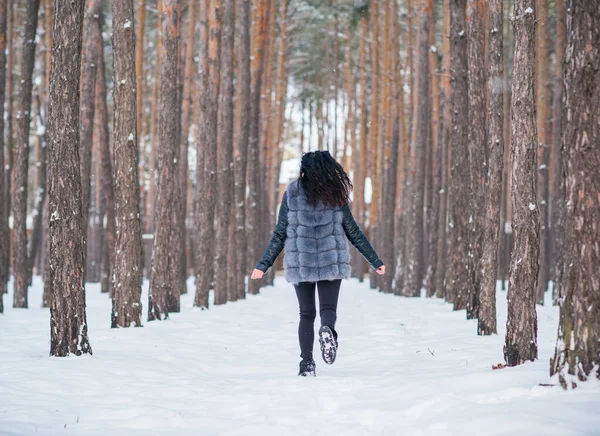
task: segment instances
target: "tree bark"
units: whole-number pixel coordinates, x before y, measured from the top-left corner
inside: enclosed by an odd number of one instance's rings
[[[113,28],[113,58],[114,80],[113,96],[114,106],[113,149],[112,160],[113,164],[115,233],[114,260],[112,267],[112,281],[113,298],[111,328],[122,327],[141,326],[141,293],[143,260],[142,256],[139,191],[136,115],[135,38],[133,25],[134,17],[132,0],[112,0]]]
[[[33,74],[35,59],[37,21],[38,19],[39,0],[28,0],[26,5],[25,18],[23,29],[23,47],[19,96],[20,102],[17,118],[17,131],[15,148],[16,152],[15,157],[16,166],[14,176],[13,209],[13,269],[14,283],[13,308],[28,308],[27,237],[26,223],[27,215],[27,201],[28,187],[27,183],[30,151],[29,140],[32,98]]]
[[[234,31],[235,20],[234,13],[234,0],[224,0],[223,19],[223,28],[220,57],[221,65],[221,85],[219,105],[220,115],[219,119],[220,145],[218,167],[218,189],[219,201],[217,205],[216,244],[215,269],[215,305],[223,304],[227,302],[230,291],[227,285],[228,270],[233,269],[234,265],[228,265],[228,250],[235,247],[228,247],[229,239],[228,231],[230,223],[233,180],[233,86],[234,69],[233,65]]]
[[[4,180],[3,185],[5,189],[2,193],[5,200],[5,212],[7,224],[10,215],[12,201],[13,163],[14,158],[13,141],[13,81],[13,73],[15,61],[14,26],[14,6],[15,0],[7,0],[7,20],[6,43],[7,50],[6,67],[6,118],[5,139],[7,156],[6,156]],[[7,247],[8,265],[10,269],[10,247]],[[7,281],[9,273],[7,269]]]
[[[194,257],[196,261],[195,270],[196,291],[194,305],[204,309],[208,309],[208,294],[210,282],[209,272],[202,268],[209,267],[212,265],[205,265],[203,260],[204,252],[199,243],[204,229],[207,225],[206,208],[204,204],[204,185],[205,181],[204,163],[207,144],[207,125],[209,98],[208,93],[208,11],[210,7],[210,0],[201,0],[199,11],[199,57],[198,68],[199,74],[198,125],[196,155],[196,187],[194,203],[196,249]]]
[[[419,102],[416,111],[414,142],[411,152],[412,171],[409,175],[411,181],[410,188],[411,196],[410,209],[406,215],[407,219],[405,225],[406,259],[403,272],[404,280],[402,295],[414,297],[420,296],[423,277],[423,216],[426,160],[425,155],[430,119],[429,68],[429,60],[428,56],[429,48],[428,40],[429,36],[429,5],[427,0],[421,0],[420,5],[419,56],[419,68],[417,78],[417,98]]]
[[[221,35],[221,0],[212,0],[209,10],[208,71],[206,98],[206,128],[204,140],[204,160],[202,190],[202,199],[199,209],[199,220],[196,227],[199,231],[198,242],[198,252],[197,285],[195,306],[208,308],[208,293],[214,278],[214,247],[215,227],[214,222],[215,216],[217,175],[216,170],[217,165],[218,101],[220,81],[219,68],[219,51]]]
[[[159,144],[158,156],[160,163],[159,168],[155,216],[155,230],[154,235],[148,309],[148,321],[167,319],[169,312],[178,311],[181,288],[181,246],[177,243],[181,229],[179,220],[180,210],[175,206],[179,200],[179,168],[178,161],[180,146],[177,135],[177,125],[172,120],[173,114],[177,114],[177,100],[178,32],[177,28],[178,18],[178,0],[163,0],[160,19],[162,23],[162,42],[160,54],[161,80],[159,110],[160,115],[159,126]]]
[[[485,58],[484,4],[483,0],[467,0],[467,23],[468,88],[468,136],[470,185],[469,206],[468,212],[470,219],[469,250],[467,256],[469,279],[466,313],[467,319],[478,318],[479,296],[481,288],[481,262],[484,230],[486,178],[487,174],[486,149],[486,97]]]
[[[551,210],[551,231],[550,260],[552,264],[552,272],[554,277],[553,296],[553,303],[557,306],[560,284],[560,272],[562,268],[563,251],[562,246],[563,231],[562,216],[565,195],[564,188],[564,181],[562,169],[563,165],[561,149],[563,90],[563,66],[565,46],[566,16],[565,0],[556,0],[556,29],[555,54],[555,76],[553,98],[553,132],[552,145],[554,178],[553,183]]]
[[[102,38],[98,42],[98,61],[95,100],[96,109],[95,114],[97,119],[99,152],[101,156],[101,167],[99,179],[97,183],[101,183],[102,201],[102,207],[105,211],[101,215],[106,217],[106,227],[103,233],[102,246],[102,262],[100,275],[101,287],[101,292],[112,294],[112,273],[115,263],[115,204],[111,157],[110,140],[108,122],[106,72],[104,58],[104,48]],[[96,23],[101,35],[104,19],[102,12]]]
[[[95,98],[99,43],[102,39],[100,28],[93,22],[100,17],[102,4],[101,0],[88,0],[85,18],[85,44],[82,54],[82,90],[80,106],[80,145],[81,167],[83,231],[87,245],[89,222],[89,215],[91,192],[91,168],[94,124]]]
[[[250,119],[252,115],[250,109],[251,78],[250,73],[250,2],[242,2],[239,6],[239,25],[238,78],[239,94],[241,111],[240,116],[240,130],[238,140],[234,176],[235,213],[236,229],[236,247],[247,247],[245,226],[246,222],[246,209],[245,205],[248,152],[248,143],[250,127]],[[245,280],[247,269],[247,254],[245,250],[236,249],[236,290],[238,298],[245,298]]]
[[[435,272],[433,277],[434,289],[432,290],[437,298],[443,298],[446,292],[445,288],[444,279],[446,267],[447,250],[446,252],[448,203],[449,192],[448,185],[448,156],[451,124],[450,79],[450,39],[448,36],[450,32],[450,27],[449,0],[444,0],[443,25],[443,40],[442,49],[443,53],[442,66],[440,114],[442,118],[439,127],[439,149],[441,154],[440,159],[440,205],[437,224],[438,226],[436,264]]]
[[[466,18],[466,0],[450,0],[450,66],[452,91],[450,96],[451,114],[452,118],[450,139],[451,157],[450,197],[449,201],[450,211],[448,228],[449,234],[449,262],[446,273],[447,300],[454,305],[454,310],[461,310],[466,308],[470,280],[465,262],[465,257],[469,250],[469,218],[468,214],[469,206],[468,196],[464,195],[469,189],[468,154],[468,132],[467,119],[464,115],[464,111],[468,106],[468,96]]]
[[[507,292],[508,308],[504,356],[508,366],[514,366],[537,359],[537,317],[535,305],[535,294],[538,276],[539,238],[539,214],[536,204],[536,128],[534,91],[535,77],[535,23],[536,17],[534,0],[516,0],[513,23],[515,44],[514,49],[512,91],[511,138],[512,183],[511,200],[513,215],[512,226],[514,237],[514,243],[510,267],[509,287]]]
[[[48,125],[49,151],[49,178],[50,248],[49,252],[50,278],[52,292],[50,308],[50,355],[59,357],[92,353],[87,331],[84,279],[84,258],[85,236],[83,232],[79,145],[79,114],[81,50],[84,13],[84,1],[54,0],[55,24],[53,30],[52,65],[50,73],[50,97]]]
[[[0,313],[3,313],[3,296],[6,290],[9,272],[9,242],[9,232],[6,207],[5,194],[5,166],[4,149],[5,145],[4,136],[4,111],[6,76],[6,55],[7,9],[7,0],[0,0],[0,240],[5,241],[0,248]]]
[[[260,192],[261,188],[260,153],[260,101],[263,73],[265,66],[264,54],[265,50],[266,29],[268,20],[267,6],[268,0],[259,0],[257,7],[255,27],[256,30],[252,46],[251,77],[250,123],[248,153],[248,179],[247,218],[246,222],[248,255],[252,262],[258,261],[261,239],[260,233],[261,225]],[[252,294],[258,294],[260,287],[259,280],[249,282],[248,292]]]
[[[562,132],[563,171],[566,200],[564,211],[564,234],[563,256],[570,261],[564,263],[559,279],[561,292],[559,329],[555,354],[551,364],[551,375],[558,374],[558,379],[563,388],[574,388],[578,383],[594,377],[600,381],[600,270],[598,266],[600,262],[600,197],[600,179],[598,170],[600,166],[600,124],[597,117],[600,111],[600,12],[597,2],[567,0],[567,38],[563,72],[565,88],[563,103]]]
[[[550,137],[549,120],[550,110],[550,96],[548,84],[549,78],[548,46],[549,36],[549,29],[548,4],[547,0],[536,0],[537,19],[536,24],[536,106],[537,140],[538,144],[537,149],[537,200],[540,216],[540,245],[539,274],[537,282],[536,303],[544,305],[544,295],[548,286],[550,267],[548,241],[549,243],[549,213],[548,209],[549,193],[549,171]]]
[[[487,81],[489,100],[487,138],[488,158],[484,230],[481,264],[481,283],[478,318],[478,335],[488,335],[497,333],[496,319],[496,293],[498,244],[500,228],[500,212],[503,181],[504,148],[503,127],[504,123],[503,98],[504,93],[503,86],[503,11],[502,0],[489,0],[489,33],[488,40],[489,54],[489,69]]]
[[[188,16],[188,28],[186,37],[187,41],[185,48],[185,60],[182,99],[181,144],[179,161],[180,163],[180,193],[181,209],[180,216],[181,256],[182,292],[187,292],[186,282],[187,276],[187,250],[188,245],[187,234],[187,219],[188,209],[187,204],[189,175],[189,139],[190,125],[193,117],[192,113],[195,65],[194,60],[194,53],[196,36],[195,32],[196,24],[196,2],[194,1],[189,3]]]

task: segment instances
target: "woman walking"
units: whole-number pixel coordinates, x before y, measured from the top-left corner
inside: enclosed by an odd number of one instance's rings
[[[283,197],[279,212],[276,228],[264,255],[252,273],[251,279],[260,279],[273,264],[285,246],[284,268],[286,280],[295,286],[300,310],[299,337],[301,352],[299,376],[315,375],[315,363],[313,358],[314,322],[316,316],[315,289],[318,288],[321,323],[319,339],[322,356],[325,363],[332,364],[335,360],[338,347],[338,335],[335,329],[337,305],[341,280],[350,278],[350,257],[347,240],[351,242],[378,274],[385,274],[385,267],[353,218],[348,203],[352,185],[345,171],[327,151],[317,151],[304,154],[302,158],[299,179],[289,184]]]

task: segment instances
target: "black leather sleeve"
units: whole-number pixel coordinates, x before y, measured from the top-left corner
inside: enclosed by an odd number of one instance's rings
[[[286,231],[288,219],[287,193],[284,193],[279,212],[277,224],[275,230],[266,250],[262,258],[256,267],[256,269],[266,272],[273,264],[283,249],[285,240],[287,235]]]
[[[375,251],[363,233],[354,219],[348,205],[346,205],[342,208],[343,214],[343,227],[349,241],[357,248],[360,253],[366,260],[370,264],[373,269],[376,269],[383,265],[383,262],[380,260]]]

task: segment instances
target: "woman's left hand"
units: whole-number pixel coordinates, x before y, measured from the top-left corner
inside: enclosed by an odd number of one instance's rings
[[[260,279],[263,277],[264,273],[264,272],[258,269],[254,269],[252,273],[250,278],[253,279]]]
[[[383,275],[384,274],[386,269],[385,265],[383,265],[379,267],[376,271],[379,275]]]

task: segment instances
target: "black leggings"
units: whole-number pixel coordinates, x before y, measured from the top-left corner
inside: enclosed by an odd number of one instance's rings
[[[312,360],[312,354],[314,339],[314,321],[316,316],[315,293],[315,286],[318,287],[320,311],[321,325],[326,325],[334,329],[337,316],[336,312],[341,280],[336,280],[332,281],[302,282],[295,285],[300,311],[300,317],[298,333],[302,359]]]

